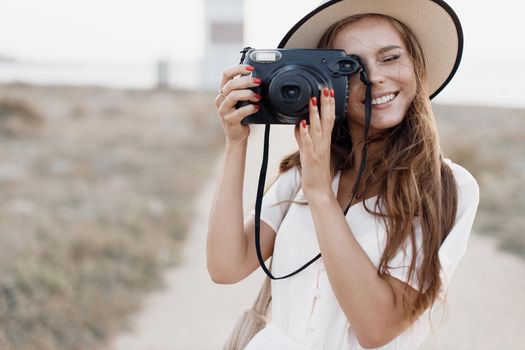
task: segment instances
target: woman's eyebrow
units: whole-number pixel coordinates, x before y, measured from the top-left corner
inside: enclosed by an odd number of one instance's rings
[[[396,45],[388,45],[390,46],[386,46],[378,50],[378,54],[380,54],[384,53],[393,49],[401,49],[401,47]]]

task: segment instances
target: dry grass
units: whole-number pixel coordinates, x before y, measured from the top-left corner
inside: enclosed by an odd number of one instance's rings
[[[121,328],[128,314],[136,308],[145,292],[159,286],[161,269],[176,263],[191,213],[192,199],[201,184],[206,182],[213,162],[221,149],[223,136],[212,105],[213,96],[192,94],[179,91],[131,91],[96,88],[0,86],[0,97],[0,232],[0,348],[5,350],[72,349],[94,348],[116,329]]]
[[[524,233],[525,221],[525,192],[523,188],[525,181],[525,109],[512,109],[448,106],[436,106],[435,111],[441,134],[442,143],[445,151],[449,158],[462,165],[470,171],[478,181],[480,188],[480,204],[474,230],[481,233],[494,235],[499,238],[501,248],[521,256],[525,256],[525,237]]]

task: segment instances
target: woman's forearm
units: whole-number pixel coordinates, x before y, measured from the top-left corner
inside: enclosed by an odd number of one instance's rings
[[[207,239],[207,265],[210,276],[215,282],[226,282],[235,278],[235,274],[240,268],[246,254],[246,238],[244,234],[243,187],[246,157],[247,139],[243,142],[235,144],[227,143],[225,151],[223,166],[218,181],[210,212]]]
[[[377,347],[396,337],[408,324],[406,319],[407,315],[403,310],[402,303],[396,303],[391,290],[387,282],[379,277],[376,269],[365,252],[358,243],[350,229],[335,197],[332,193],[328,195],[310,196],[309,201],[315,228],[326,271],[335,295],[339,303],[356,332],[361,344],[371,344]],[[400,282],[393,285],[395,295],[401,295]]]

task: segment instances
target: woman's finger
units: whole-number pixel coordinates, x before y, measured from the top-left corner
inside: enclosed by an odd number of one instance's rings
[[[331,98],[330,102],[331,110],[330,116],[331,114],[331,120],[329,125],[330,125],[328,132],[331,138],[332,131],[336,118],[336,106],[335,93],[334,89],[331,89],[330,92]]]
[[[310,131],[311,139],[316,143],[320,142],[322,137],[322,131],[319,113],[318,102],[317,97],[312,97],[310,100],[309,109]]]
[[[302,120],[300,124],[300,135],[302,147],[301,151],[300,151],[303,155],[304,156],[309,153],[313,153],[313,142],[311,137],[310,134],[308,125],[306,124],[306,120]]]
[[[260,101],[261,96],[255,93],[251,90],[246,89],[244,90],[235,90],[228,94],[223,98],[221,103],[218,109],[220,114],[225,114],[229,113],[233,109],[235,109],[235,105],[240,101],[249,101],[255,103]]]
[[[236,76],[241,75],[249,75],[255,69],[251,66],[247,65],[237,65],[226,68],[223,72],[223,73],[220,86],[221,90],[227,82],[231,80]]]
[[[222,94],[218,94],[215,99],[215,105],[217,109],[219,109],[222,103],[226,97],[226,96]]]
[[[242,120],[248,116],[253,114],[259,110],[260,106],[257,104],[249,104],[251,105],[244,106],[238,109],[236,109],[227,114],[222,117],[224,124],[226,124],[232,126],[239,124]]]
[[[233,89],[231,86],[234,81],[237,83],[233,86],[240,86],[237,88],[247,88],[251,87],[248,82],[253,82],[253,78],[245,76],[249,75],[255,69],[251,66],[247,65],[237,65],[226,68],[223,73],[220,85],[219,92],[215,99],[215,106],[219,108],[229,92]],[[236,79],[234,78],[240,75],[244,75],[246,79]],[[237,80],[241,80],[238,83]]]
[[[228,81],[221,88],[223,95],[227,96],[231,92],[237,90],[242,90],[247,89],[261,85],[261,80],[258,78],[253,78],[250,76],[243,76],[241,77],[235,78]]]
[[[323,128],[326,124],[326,120],[329,116],[331,111],[330,108],[330,99],[331,99],[330,95],[330,91],[326,86],[322,91],[320,101],[320,112],[322,124]]]
[[[321,119],[323,131],[323,137],[329,144],[331,141],[331,135],[335,120],[335,93],[333,89],[329,89],[329,97],[326,97],[326,100],[322,99],[324,103],[321,108],[322,110],[322,114]]]
[[[325,138],[328,130],[330,127],[330,121],[332,112],[331,107],[331,103],[332,97],[330,96],[331,90],[327,87],[326,87],[322,90],[321,99],[321,103],[320,107],[321,113],[321,120],[323,133],[322,137]]]

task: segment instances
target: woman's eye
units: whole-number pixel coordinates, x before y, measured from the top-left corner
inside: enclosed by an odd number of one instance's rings
[[[394,56],[389,56],[384,59],[383,62],[389,62],[394,61],[398,59],[399,59],[400,55],[392,55]]]

